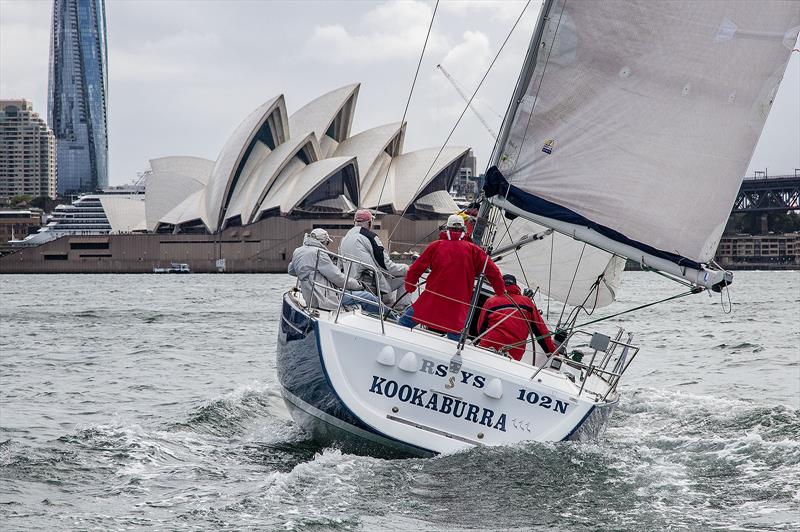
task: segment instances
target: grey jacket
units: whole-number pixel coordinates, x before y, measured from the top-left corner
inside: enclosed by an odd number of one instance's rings
[[[408,270],[408,265],[395,263],[391,260],[388,253],[384,250],[381,242],[374,233],[366,231],[374,237],[375,247],[369,237],[365,235],[360,226],[357,225],[350,229],[340,243],[339,254],[376,267],[379,273],[380,292],[386,294],[394,291],[389,284],[389,278],[404,278]],[[373,285],[372,278],[373,274],[371,270],[357,263],[353,263],[351,276],[356,278],[365,283]],[[380,253],[384,264],[382,266],[376,259],[376,252]]]
[[[332,287],[341,288],[345,283],[345,275],[333,262],[324,245],[312,237],[306,235],[302,246],[294,250],[291,262],[288,267],[288,273],[300,279],[300,286],[304,299],[314,307],[326,310],[335,310],[338,304],[339,294]],[[361,285],[352,275],[347,281],[346,288],[352,290],[361,289]],[[316,287],[312,282],[315,265],[317,264]],[[316,261],[319,250],[319,262]]]

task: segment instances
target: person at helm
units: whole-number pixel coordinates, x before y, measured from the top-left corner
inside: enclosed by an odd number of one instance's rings
[[[549,331],[532,299],[522,294],[515,277],[507,273],[503,278],[507,294],[493,296],[485,302],[478,322],[478,329],[479,335],[485,333],[479,342],[479,346],[492,348],[498,351],[506,351],[512,359],[519,361],[524,354],[528,336],[531,335],[533,339],[538,338],[538,343],[547,354],[557,351]]]
[[[457,339],[465,324],[474,290],[476,277],[483,271],[497,294],[504,294],[505,287],[500,271],[483,249],[466,239],[464,219],[455,213],[448,218],[445,231],[440,232],[439,239],[429,244],[420,256],[409,268],[405,282],[405,290],[410,293],[417,289],[420,276],[430,267],[430,272],[427,278],[425,289],[417,300],[407,309],[398,322],[402,326],[413,327],[421,323],[434,330],[446,332],[450,338]]]
[[[289,274],[299,278],[301,291],[306,302],[313,307],[325,310],[335,310],[339,303],[339,298],[342,288],[346,290],[342,300],[342,306],[353,306],[360,305],[364,311],[375,313],[379,312],[378,300],[376,296],[365,290],[362,284],[352,277],[348,278],[334,263],[327,251],[328,246],[332,241],[327,231],[321,228],[316,228],[304,236],[303,245],[295,249],[288,270]]]
[[[376,233],[372,231],[374,216],[368,209],[360,209],[355,214],[354,225],[343,238],[339,247],[339,254],[345,257],[354,259],[360,262],[374,266],[378,271],[377,279],[374,279],[374,270],[354,262],[351,268],[351,275],[381,296],[385,304],[390,305],[394,304],[396,291],[403,286],[404,280],[408,269],[407,265],[393,262],[381,242]]]

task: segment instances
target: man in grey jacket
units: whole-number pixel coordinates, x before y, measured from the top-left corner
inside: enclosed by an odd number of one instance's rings
[[[350,229],[340,243],[339,251],[341,255],[376,267],[378,272],[378,280],[373,279],[374,271],[357,263],[353,263],[352,270],[353,276],[370,288],[377,294],[379,290],[384,303],[388,305],[394,304],[396,290],[403,287],[405,276],[408,270],[408,265],[393,262],[376,234],[371,230],[374,218],[371,212],[366,209],[360,209],[356,212],[354,227]]]
[[[376,296],[364,290],[362,284],[353,277],[346,279],[345,275],[334,263],[330,256],[325,252],[332,240],[325,229],[317,228],[305,235],[303,245],[294,250],[288,269],[290,275],[298,277],[303,297],[311,306],[324,310],[334,310],[338,307],[339,293],[343,286],[346,290],[342,302],[343,306],[350,306],[359,305],[367,312],[379,313],[378,300]],[[312,279],[316,265],[317,272],[315,286]]]

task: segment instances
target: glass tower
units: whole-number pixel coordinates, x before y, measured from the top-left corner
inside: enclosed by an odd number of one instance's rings
[[[48,119],[56,139],[58,193],[65,194],[97,190],[108,186],[107,94],[107,54],[105,12],[105,0],[54,0],[50,49],[50,60],[48,94]]]

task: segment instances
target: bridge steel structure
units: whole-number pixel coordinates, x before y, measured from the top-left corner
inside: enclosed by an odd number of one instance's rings
[[[733,207],[732,214],[743,213],[762,213],[796,211],[800,210],[800,170],[796,170],[794,175],[768,176],[764,173],[758,171],[754,177],[748,177],[744,179],[738,193]]]

